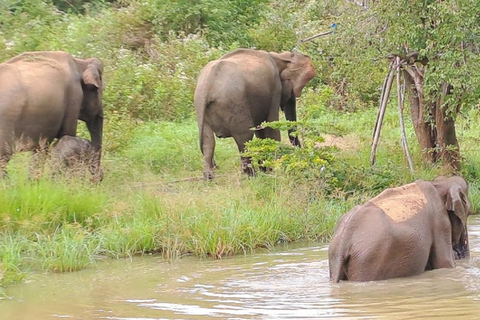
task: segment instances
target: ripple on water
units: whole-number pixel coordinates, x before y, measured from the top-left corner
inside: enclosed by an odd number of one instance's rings
[[[460,261],[454,269],[434,270],[415,277],[363,283],[345,282],[336,285],[329,282],[327,254],[328,246],[324,245],[298,247],[294,245],[278,248],[278,252],[259,253],[216,261],[185,258],[170,264],[156,257],[135,258],[130,261],[113,261],[99,264],[97,268],[75,273],[40,276],[30,283],[18,286],[18,290],[12,289],[13,299],[0,302],[0,319],[17,320],[43,320],[55,318],[135,320],[181,319],[185,320],[224,319],[238,320],[243,319],[452,319],[480,319],[480,217],[471,217],[469,228],[471,256],[470,261]]]

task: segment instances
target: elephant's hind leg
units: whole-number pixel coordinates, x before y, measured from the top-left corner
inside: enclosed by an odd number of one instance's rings
[[[241,154],[241,159],[242,171],[248,175],[251,176],[255,176],[255,172],[250,157],[246,157],[242,155],[245,149],[245,143],[249,141],[253,138],[254,135],[253,130],[252,132],[248,132],[243,134],[233,136],[237,145],[238,149]]]
[[[280,132],[281,131],[267,127],[266,128],[259,130],[255,131],[255,134],[257,138],[262,139],[268,138],[277,141],[281,141],[281,137]],[[263,161],[258,161],[259,169],[263,172],[271,172],[273,168],[271,168],[264,166]]]
[[[204,157],[204,178],[210,180],[214,178],[214,174],[215,164],[214,159],[215,139],[213,130],[206,124],[203,125],[202,135],[200,139],[201,149],[202,153]]]

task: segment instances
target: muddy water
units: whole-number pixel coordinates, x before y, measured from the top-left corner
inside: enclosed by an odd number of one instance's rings
[[[377,282],[330,284],[328,278],[327,245],[308,245],[283,247],[274,252],[261,252],[251,255],[215,261],[186,258],[171,264],[156,257],[145,257],[128,260],[102,262],[95,268],[74,273],[63,274],[37,275],[31,282],[8,288],[11,298],[0,302],[0,320],[93,319],[149,320],[158,319],[364,319],[480,319],[480,217],[475,217],[470,220],[469,234],[472,257],[469,262],[462,262],[454,269],[435,270],[415,277]]]

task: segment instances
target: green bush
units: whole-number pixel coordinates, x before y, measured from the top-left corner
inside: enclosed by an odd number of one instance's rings
[[[288,144],[270,139],[254,139],[246,143],[246,149],[243,155],[251,157],[254,165],[279,170],[309,179],[316,179],[321,177],[326,165],[331,163],[333,156],[329,153],[328,148],[324,148],[317,145],[324,140],[311,122],[303,122],[278,121],[261,124],[264,127],[270,127],[282,131],[286,131],[296,126],[295,134],[300,136],[303,143],[302,148],[294,147]]]

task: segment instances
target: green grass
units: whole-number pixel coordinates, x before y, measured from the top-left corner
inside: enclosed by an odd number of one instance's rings
[[[430,179],[441,172],[441,168],[433,167],[424,168],[420,163],[417,145],[409,127],[409,140],[416,167],[415,175],[410,174],[400,147],[398,127],[394,107],[386,115],[376,166],[369,166],[371,130],[376,111],[371,109],[361,113],[344,113],[325,109],[317,120],[320,126],[340,128],[348,144],[352,141],[354,150],[340,147],[331,151],[335,159],[327,168],[324,176],[314,179],[297,176],[278,171],[249,178],[240,173],[239,155],[232,139],[218,140],[215,158],[220,168],[218,178],[211,182],[202,180],[202,157],[198,147],[197,127],[193,119],[183,123],[147,122],[132,126],[124,124],[133,131],[126,133],[131,138],[114,151],[106,151],[104,157],[105,179],[100,185],[74,178],[53,180],[47,172],[38,180],[28,180],[28,154],[18,154],[9,165],[9,178],[0,182],[0,286],[20,281],[33,270],[43,270],[51,272],[75,271],[93,265],[99,257],[124,257],[148,253],[157,253],[168,259],[178,259],[185,255],[216,258],[249,252],[257,248],[271,248],[282,241],[328,241],[339,217],[344,213],[388,187],[410,182],[417,178]],[[474,147],[476,136],[469,126],[473,119],[459,119],[458,132],[464,158],[463,171],[470,183],[470,194],[473,210],[478,211],[480,204],[479,186],[477,182],[480,159]]]
[[[267,3],[256,1],[255,8],[269,11],[263,22],[255,24],[259,17],[244,19],[244,26],[234,25],[205,10],[208,29],[193,35],[182,29],[194,21],[176,20],[178,9],[191,12],[191,5],[165,1],[161,6],[148,5],[152,1],[132,1],[115,9],[108,6],[91,7],[86,14],[64,13],[61,20],[49,1],[18,1],[7,6],[9,14],[3,16],[0,38],[0,54],[2,61],[24,51],[45,50],[65,50],[79,57],[99,57],[104,63],[106,88],[104,92],[105,121],[102,165],[105,173],[104,181],[97,185],[75,178],[51,180],[48,166],[42,178],[34,181],[28,179],[29,156],[25,153],[15,155],[9,166],[9,179],[0,180],[0,299],[4,285],[21,281],[32,271],[64,272],[78,270],[92,265],[101,257],[116,258],[148,253],[158,253],[169,259],[177,259],[185,255],[217,258],[251,251],[258,247],[271,248],[280,241],[328,241],[339,216],[390,186],[397,186],[420,178],[430,179],[443,172],[440,166],[422,166],[419,148],[406,110],[407,137],[415,164],[415,173],[410,173],[400,145],[400,131],[396,105],[388,105],[375,165],[370,167],[370,143],[377,112],[376,108],[368,108],[377,98],[386,67],[383,63],[355,65],[354,79],[346,78],[341,64],[351,65],[350,55],[342,55],[340,43],[326,38],[302,44],[300,49],[311,56],[317,68],[317,75],[305,89],[298,103],[298,118],[309,121],[317,133],[341,136],[341,143],[330,151],[335,160],[327,164],[324,171],[307,161],[306,172],[287,173],[280,170],[251,179],[241,174],[239,155],[233,139],[217,140],[215,159],[218,167],[216,181],[208,182],[201,180],[203,161],[198,145],[197,125],[193,118],[193,95],[199,70],[208,62],[235,48],[253,46],[267,50],[282,51],[295,45],[306,21],[312,30],[328,23],[331,11],[319,6],[321,12],[299,4],[293,12],[289,1]],[[480,162],[478,125],[480,112],[476,107],[464,108],[456,124],[463,158],[462,173],[470,183],[470,196],[473,211],[480,211]],[[231,2],[221,13],[225,18],[251,8],[243,3],[233,7]],[[336,111],[325,107],[331,104],[360,112]],[[344,97],[336,96],[332,87],[345,86]],[[209,9],[210,2],[196,4],[196,9]],[[80,121],[79,134],[88,137],[86,128]],[[177,122],[155,122],[156,118]],[[278,28],[279,21],[288,28]]]

